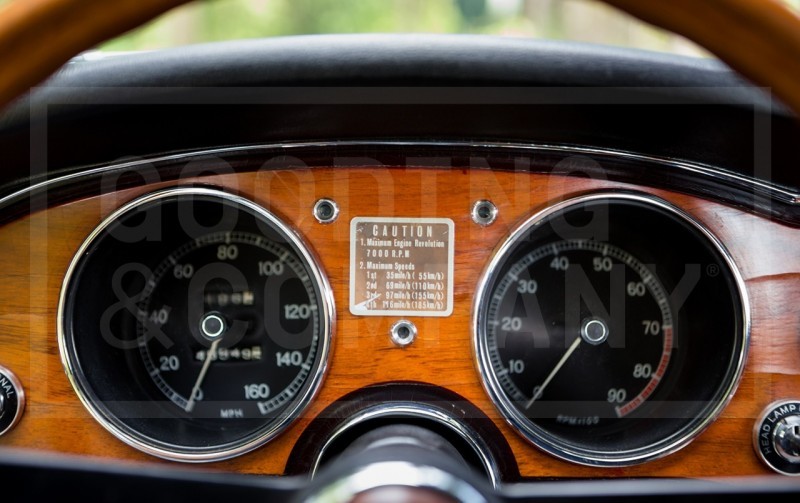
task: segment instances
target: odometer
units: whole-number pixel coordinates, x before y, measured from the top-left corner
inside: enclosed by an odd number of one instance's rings
[[[500,245],[483,274],[474,309],[474,339],[479,368],[488,393],[507,420],[531,443],[561,458],[584,464],[614,466],[637,463],[662,456],[682,447],[709,425],[728,401],[738,381],[745,358],[749,332],[748,308],[742,281],[723,245],[694,219],[660,199],[641,194],[595,194],[560,203],[528,218]]]
[[[89,237],[76,256],[66,278],[60,305],[60,345],[67,372],[82,401],[103,426],[128,444],[156,456],[185,461],[206,461],[227,458],[253,449],[279,434],[307,405],[321,384],[330,348],[334,312],[330,288],[313,255],[295,232],[270,212],[243,198],[206,188],[175,188],[153,193],[129,203],[107,218]]]

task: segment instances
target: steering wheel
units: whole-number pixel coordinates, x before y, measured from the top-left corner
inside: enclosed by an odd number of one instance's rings
[[[708,50],[756,84],[771,89],[778,98],[800,115],[800,29],[800,18],[776,0],[604,0],[610,4],[655,25],[686,37]],[[131,29],[189,0],[29,0],[9,2],[0,12],[0,58],[4,63],[0,68],[0,108],[40,82],[78,53]]]
[[[262,498],[266,495],[284,499],[290,496],[304,501],[327,497],[340,502],[347,496],[371,494],[371,498],[359,497],[358,501],[451,501],[434,492],[399,492],[398,484],[383,494],[394,478],[423,477],[428,487],[441,487],[465,501],[491,501],[495,499],[492,490],[473,478],[454,458],[448,445],[426,431],[403,428],[383,431],[376,438],[364,438],[353,444],[353,451],[331,470],[320,475],[311,489],[296,481],[234,482],[208,474],[190,475],[163,470],[156,473],[121,473],[91,464],[75,469],[55,460],[48,466],[16,459],[16,465],[3,470],[7,479],[46,477],[49,484],[73,487],[93,480],[85,474],[101,470],[122,495],[127,489],[141,502],[143,489],[155,496],[162,485],[169,481],[171,491],[182,490],[183,500],[258,496]],[[771,89],[778,98],[800,116],[800,18],[774,0],[604,0],[609,3],[649,22],[685,36],[698,43],[757,84]],[[0,57],[4,63],[0,68],[0,106],[5,106],[52,73],[77,53],[137,26],[186,0],[19,0],[6,5],[0,17]],[[699,481],[688,481],[706,495],[747,492],[748,486],[709,486]],[[667,481],[641,488],[636,497],[671,492]],[[607,492],[608,488],[600,485],[583,490],[623,500],[631,494]],[[412,473],[403,459],[425,460],[426,471]],[[539,496],[547,497],[547,486],[538,486]],[[784,486],[775,483],[773,489],[780,491]],[[381,484],[369,485],[379,478]]]

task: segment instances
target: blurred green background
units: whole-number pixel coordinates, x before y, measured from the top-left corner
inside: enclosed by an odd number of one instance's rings
[[[202,0],[180,7],[144,27],[104,44],[101,49],[114,51],[143,50],[209,41],[318,33],[472,33],[583,41],[703,56],[703,51],[684,39],[652,28],[599,2],[590,0]]]
[[[704,51],[685,39],[654,28],[630,17],[596,0],[198,0],[179,7],[148,24],[102,45],[99,49],[110,51],[145,50],[211,41],[320,33],[472,33],[589,42],[700,56],[708,56]],[[800,0],[780,0],[799,12]],[[12,2],[33,0],[0,0],[0,5]]]

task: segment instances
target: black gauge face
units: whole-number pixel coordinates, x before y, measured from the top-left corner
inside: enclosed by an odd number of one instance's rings
[[[501,280],[489,304],[487,334],[494,370],[503,389],[527,416],[570,425],[594,425],[628,416],[652,395],[667,370],[673,350],[673,328],[668,296],[656,277],[632,255],[609,244],[584,240],[555,242],[535,249],[511,265]]]
[[[528,219],[502,244],[483,276],[475,311],[475,345],[485,387],[509,422],[536,445],[561,458],[585,464],[611,466],[633,464],[667,454],[684,445],[708,425],[725,404],[738,381],[746,350],[748,328],[746,302],[738,275],[724,249],[696,223],[661,200],[641,195],[597,195],[567,201]]]
[[[328,285],[312,256],[290,229],[269,213],[246,200],[213,190],[188,188],[160,191],[128,204],[106,220],[85,243],[72,265],[62,293],[60,343],[73,384],[92,414],[118,438],[146,452],[171,459],[197,461],[221,459],[249,451],[274,437],[303,410],[321,383],[330,346],[333,308]]]
[[[302,263],[285,246],[255,234],[239,232],[217,232],[192,240],[166,256],[146,283],[139,304],[139,345],[146,371],[166,397],[181,409],[195,417],[220,418],[258,418],[267,415],[295,397],[308,377],[316,357],[320,326],[319,306],[313,282]]]

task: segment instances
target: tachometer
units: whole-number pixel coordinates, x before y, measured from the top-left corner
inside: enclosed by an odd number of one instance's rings
[[[574,425],[595,425],[603,421],[627,416],[651,396],[667,369],[672,355],[673,343],[672,315],[668,296],[656,277],[632,255],[612,245],[588,240],[567,240],[553,243],[534,249],[512,265],[498,284],[496,291],[489,303],[487,337],[492,353],[493,367],[498,369],[498,379],[504,391],[531,415],[539,415],[538,408],[550,408],[558,422]],[[572,373],[570,379],[557,378],[561,372]],[[546,294],[538,296],[540,283]],[[557,405],[547,399],[558,396]]]
[[[669,453],[682,446],[709,424],[728,400],[739,378],[746,353],[749,326],[745,293],[737,271],[721,244],[694,220],[662,200],[639,194],[596,194],[561,203],[529,218],[501,245],[484,273],[475,306],[475,347],[485,387],[504,416],[532,443],[557,456],[578,463],[613,466],[637,463]]]
[[[95,230],[76,256],[62,291],[60,338],[62,357],[74,386],[87,408],[107,429],[132,446],[161,457],[190,461],[223,459],[252,449],[274,437],[296,417],[319,387],[328,357],[333,320],[333,307],[329,287],[316,261],[297,235],[271,213],[242,198],[209,189],[181,188],[152,193],[119,209]]]

